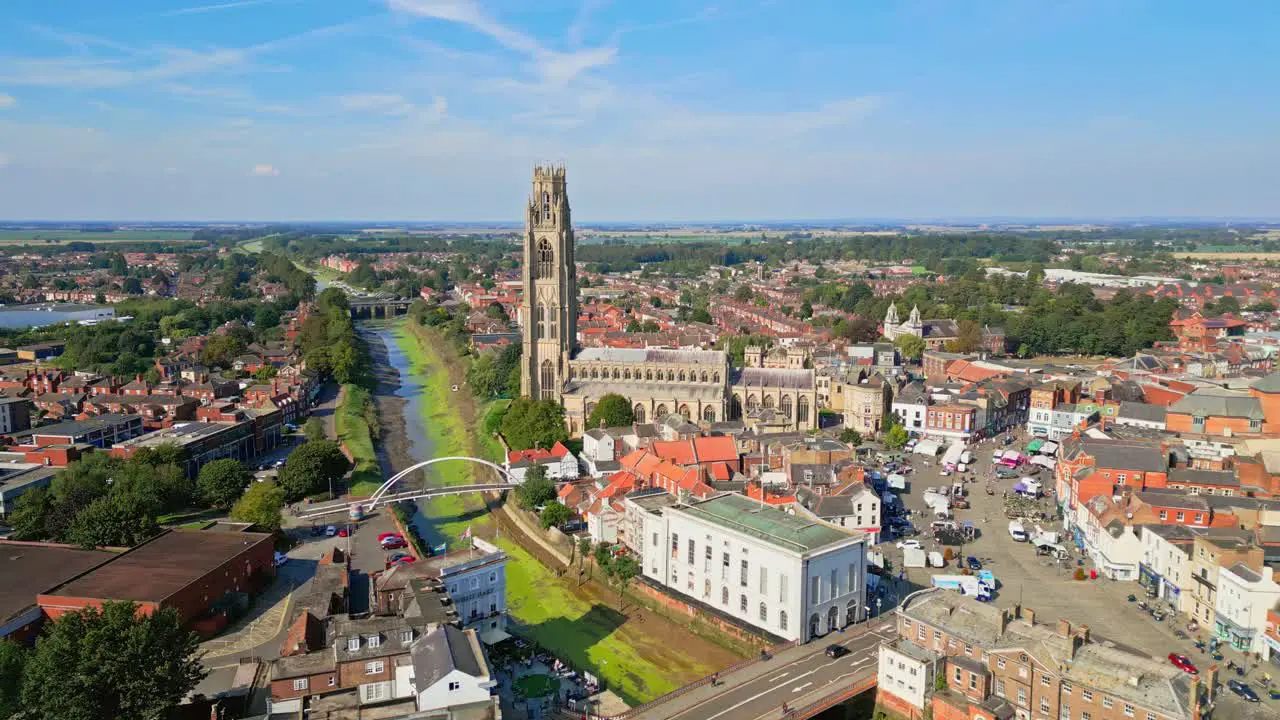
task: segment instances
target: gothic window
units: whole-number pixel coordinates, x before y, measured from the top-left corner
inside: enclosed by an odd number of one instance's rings
[[[660,420],[669,413],[665,404],[659,404],[655,410],[655,420]]]
[[[775,403],[773,396],[765,396],[763,400],[763,408],[770,409],[774,407]]]
[[[750,413],[755,411],[759,405],[759,402],[757,398],[754,394],[750,394],[747,398],[746,407],[746,411]]]
[[[685,373],[682,369],[678,376],[678,380],[683,383],[686,379]]]
[[[797,402],[797,421],[803,423],[808,422],[809,418],[810,408],[808,398],[802,395]]]
[[[716,371],[713,376],[713,382],[718,383],[721,381],[720,378],[720,374]]]
[[[704,383],[708,382],[708,377],[706,372],[702,371],[700,375],[700,381]]]
[[[599,377],[598,369],[593,367],[590,372],[590,377],[593,379],[598,379]]]
[[[546,337],[546,325],[545,309],[543,305],[540,304],[536,306],[536,331],[535,338],[542,338]]]
[[[651,369],[645,369],[645,380],[649,381],[653,381],[653,373]]]
[[[553,399],[555,390],[555,372],[554,365],[550,359],[542,361],[540,376],[540,385],[541,395],[543,399]]]
[[[780,408],[783,415],[788,419],[791,417],[792,409],[792,399],[790,395],[782,397]]]
[[[612,378],[616,380],[621,378],[620,377],[620,376],[618,368],[614,367],[612,370]]]
[[[633,407],[634,422],[642,424],[646,422],[645,415],[645,408],[643,404],[638,403]]]
[[[623,372],[623,380],[631,380],[631,372],[629,368],[625,368]]]
[[[678,411],[680,415],[684,417],[687,422],[690,418],[690,410],[687,404],[681,404]]]
[[[713,406],[708,406],[703,408],[703,420],[707,422],[715,422],[715,410]]]
[[[549,306],[547,306],[545,311],[549,332],[549,337],[554,340],[557,336],[556,317],[554,310]]]
[[[672,370],[668,370],[667,373],[667,381],[674,381],[675,377],[674,373]]]
[[[550,241],[544,238],[539,241],[537,252],[537,279],[547,279],[553,277],[554,263],[554,253]]]
[[[742,401],[740,396],[736,393],[731,397],[729,411],[729,419],[735,420],[740,419],[742,412]]]
[[[549,192],[543,192],[543,220],[551,220],[551,211],[550,196]]]

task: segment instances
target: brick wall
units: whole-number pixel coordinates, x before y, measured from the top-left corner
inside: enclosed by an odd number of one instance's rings
[[[629,587],[632,592],[648,597],[667,609],[707,623],[719,631],[732,636],[737,640],[756,646],[767,646],[773,644],[759,635],[693,605],[668,595],[664,592],[642,582],[636,582]]]

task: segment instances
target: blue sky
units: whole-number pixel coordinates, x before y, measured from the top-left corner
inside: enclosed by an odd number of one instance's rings
[[[565,162],[577,221],[632,221],[986,217],[1280,216],[1280,63],[1274,50],[1280,3],[1240,0],[836,0],[543,0],[6,0],[0,4],[0,219],[518,220],[534,162]]]

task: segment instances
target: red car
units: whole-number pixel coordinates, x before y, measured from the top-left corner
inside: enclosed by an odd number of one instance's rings
[[[380,543],[392,538],[403,540],[403,536],[397,532],[384,532],[378,536],[378,540]]]
[[[1194,675],[1198,675],[1198,670],[1188,657],[1174,653],[1170,653],[1167,658],[1171,663],[1186,673]]]
[[[406,548],[408,545],[402,538],[390,538],[380,543],[383,550],[394,550]]]
[[[339,529],[337,533],[337,537],[348,537],[349,533],[348,529],[344,527]]]

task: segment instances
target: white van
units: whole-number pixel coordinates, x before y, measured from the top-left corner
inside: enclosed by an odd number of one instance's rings
[[[1027,541],[1028,537],[1026,530],[1020,522],[1014,520],[1009,523],[1008,528],[1009,533],[1015,542],[1023,542]]]

